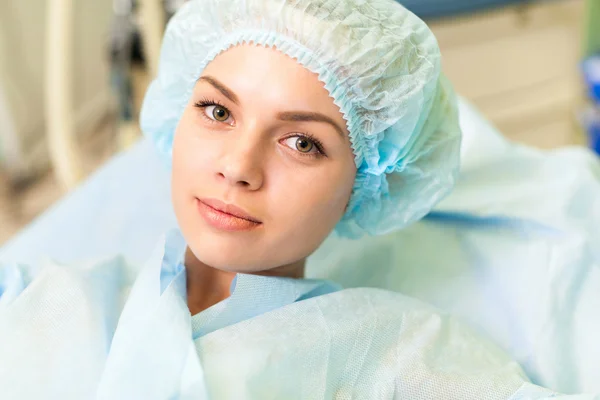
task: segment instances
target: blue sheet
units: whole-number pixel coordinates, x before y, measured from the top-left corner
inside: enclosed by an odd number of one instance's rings
[[[120,253],[124,254],[130,262],[137,263],[144,262],[159,236],[168,230],[176,227],[176,222],[170,203],[169,172],[163,165],[150,142],[143,140],[128,151],[117,156],[80,186],[21,232],[0,249],[0,261],[7,262],[35,263],[42,258],[48,258],[65,263]]]

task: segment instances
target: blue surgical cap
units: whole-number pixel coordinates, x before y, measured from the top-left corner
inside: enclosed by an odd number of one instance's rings
[[[233,46],[245,43],[273,47],[286,54],[317,75],[343,114],[347,124],[357,169],[357,174],[348,208],[335,230],[342,236],[356,238],[366,233],[376,235],[399,229],[421,218],[448,193],[454,184],[458,170],[460,141],[456,98],[450,85],[441,74],[440,53],[436,39],[424,22],[393,0],[193,0],[184,4],[168,24],[162,47],[158,75],[148,89],[141,113],[142,131],[154,140],[160,151],[170,162],[174,132],[196,82],[206,65],[222,52]]]

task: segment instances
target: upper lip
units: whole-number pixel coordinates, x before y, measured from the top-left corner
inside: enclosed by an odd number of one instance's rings
[[[233,216],[239,218],[247,220],[253,222],[258,223],[262,223],[258,219],[252,216],[241,208],[231,204],[227,204],[219,200],[215,199],[197,199],[206,205],[216,210]]]

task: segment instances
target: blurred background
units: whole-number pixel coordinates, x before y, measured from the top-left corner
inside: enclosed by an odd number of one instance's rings
[[[0,2],[0,245],[85,179],[114,155],[125,150],[142,137],[137,121],[146,86],[155,74],[162,33],[167,20],[186,0],[22,0]],[[512,140],[541,148],[552,148],[576,144],[600,148],[600,57],[600,0],[401,0],[404,5],[426,20],[436,35],[442,49],[444,69],[460,94],[470,101],[505,135]]]

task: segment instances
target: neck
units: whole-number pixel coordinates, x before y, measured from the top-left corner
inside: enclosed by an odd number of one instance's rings
[[[192,315],[196,314],[229,297],[231,284],[237,272],[224,271],[207,265],[199,260],[188,247],[185,253],[185,261],[187,284],[187,296],[188,306]],[[305,265],[305,258],[294,263],[264,271],[254,272],[253,274],[257,275],[300,279],[304,277]]]

